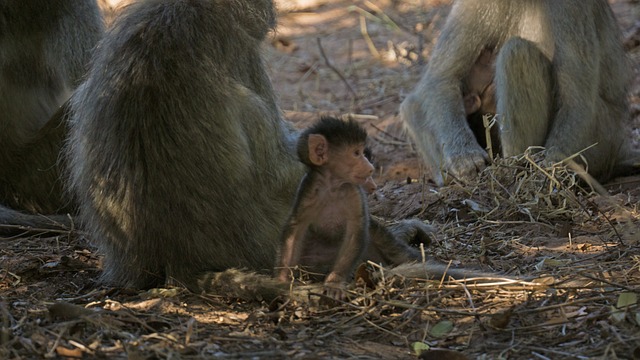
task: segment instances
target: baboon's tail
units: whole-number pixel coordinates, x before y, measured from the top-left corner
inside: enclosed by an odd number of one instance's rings
[[[495,278],[508,279],[513,279],[513,278],[495,273],[485,272],[473,269],[465,268],[458,268],[452,267],[447,264],[432,261],[428,261],[424,263],[415,262],[402,264],[393,268],[385,270],[385,275],[395,275],[408,278],[429,279],[440,279],[447,280],[451,278],[459,280],[478,278],[497,279]]]
[[[4,206],[0,205],[0,236],[10,236],[35,233],[41,234],[46,233],[57,233],[73,230],[73,222],[71,217],[66,215],[44,215],[23,213]]]

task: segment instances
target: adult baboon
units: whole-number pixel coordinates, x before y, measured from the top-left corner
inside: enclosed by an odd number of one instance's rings
[[[197,274],[237,267],[272,272],[280,230],[303,169],[294,158],[292,148],[294,133],[281,118],[260,54],[260,45],[267,32],[275,25],[275,13],[271,0],[197,0],[193,1],[141,1],[124,8],[97,47],[87,79],[71,98],[72,114],[69,148],[71,186],[77,196],[81,219],[105,255],[104,278],[114,284],[139,288],[155,286],[173,278],[191,288],[196,288]]]
[[[37,226],[48,219],[31,214],[38,213],[50,214],[67,212],[70,208],[62,190],[59,156],[66,129],[63,119],[64,111],[58,109],[69,97],[84,73],[92,49],[102,35],[103,27],[99,11],[95,2],[83,0],[36,0],[28,1],[11,0],[0,2],[0,114],[0,143],[3,149],[0,154],[0,204],[0,223],[11,223],[17,225]]]
[[[441,169],[459,178],[469,178],[486,165],[487,153],[478,144],[468,124],[463,99],[466,94],[467,77],[484,51],[496,52],[494,83],[501,144],[504,157],[522,153],[528,146],[546,146],[548,160],[558,161],[594,145],[583,153],[588,171],[602,182],[616,173],[632,155],[624,131],[628,113],[627,95],[628,69],[617,23],[606,0],[522,1],[498,0],[468,1],[460,0],[455,2],[433,52],[425,73],[416,88],[401,104],[401,114],[421,154],[430,167],[437,183],[442,184]]]

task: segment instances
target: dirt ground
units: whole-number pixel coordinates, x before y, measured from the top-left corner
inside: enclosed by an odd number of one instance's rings
[[[265,47],[265,58],[286,117],[302,128],[320,114],[350,114],[369,129],[379,190],[369,198],[373,214],[391,221],[414,217],[432,224],[439,230],[427,253],[455,266],[467,266],[502,275],[480,281],[411,280],[387,275],[373,287],[354,285],[351,301],[331,306],[303,300],[282,303],[246,302],[216,294],[199,295],[177,288],[140,291],[99,286],[95,282],[100,272],[100,258],[79,231],[47,233],[33,229],[18,237],[0,239],[0,359],[62,358],[195,359],[205,358],[306,359],[411,359],[419,356],[424,359],[640,359],[640,230],[640,177],[619,178],[606,185],[609,196],[597,195],[581,186],[573,174],[562,168],[539,168],[535,153],[504,160],[482,173],[475,184],[452,184],[439,188],[432,187],[397,117],[398,106],[418,80],[450,7],[449,0],[281,0],[279,28]],[[634,123],[630,136],[640,136],[640,3],[632,0],[611,0],[620,22],[635,75],[630,95]]]

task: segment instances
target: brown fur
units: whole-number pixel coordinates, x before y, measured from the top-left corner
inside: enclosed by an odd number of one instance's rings
[[[343,121],[337,118],[325,117],[301,135],[298,144],[299,160],[309,168],[298,188],[292,211],[282,236],[282,244],[279,264],[276,270],[278,279],[282,281],[287,281],[293,266],[301,266],[312,272],[326,275],[324,283],[329,296],[338,298],[342,296],[342,289],[349,279],[369,244],[369,217],[366,199],[362,186],[367,184],[374,170],[373,166],[365,156],[366,131],[353,120]]]

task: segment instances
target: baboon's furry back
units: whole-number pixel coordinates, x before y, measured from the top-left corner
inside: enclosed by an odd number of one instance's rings
[[[153,0],[131,4],[121,13],[97,48],[88,77],[72,99],[73,115],[69,145],[71,184],[79,205],[83,222],[105,255],[104,278],[109,282],[124,286],[143,287],[156,286],[171,278],[196,289],[196,274],[236,267],[270,272],[274,264],[278,235],[302,170],[291,154],[293,132],[282,120],[260,54],[260,43],[276,21],[272,1],[218,0],[172,1]]]

